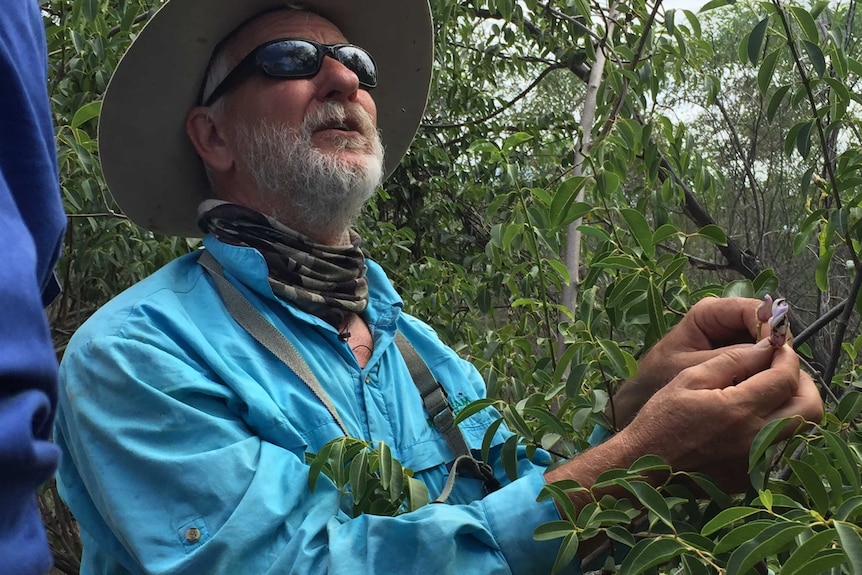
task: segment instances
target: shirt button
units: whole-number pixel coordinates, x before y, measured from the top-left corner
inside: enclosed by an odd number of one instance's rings
[[[196,543],[200,540],[201,534],[200,529],[192,527],[187,530],[185,536],[187,541],[191,543]]]
[[[371,381],[371,375],[369,374],[367,375],[366,376],[365,381],[366,383],[370,383]]]

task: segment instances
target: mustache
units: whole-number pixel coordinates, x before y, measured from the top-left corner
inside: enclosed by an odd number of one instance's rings
[[[328,101],[311,112],[305,117],[301,126],[301,130],[304,136],[309,137],[313,133],[321,128],[345,125],[352,130],[358,131],[367,137],[374,133],[375,127],[370,115],[362,106],[355,104],[344,104],[340,102]]]

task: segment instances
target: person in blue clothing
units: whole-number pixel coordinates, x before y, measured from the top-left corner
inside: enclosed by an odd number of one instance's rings
[[[572,478],[589,487],[605,469],[627,466],[644,453],[655,453],[679,469],[708,472],[727,488],[739,488],[746,479],[747,453],[755,434],[770,419],[788,415],[817,421],[822,409],[817,391],[790,349],[754,345],[757,301],[739,299],[703,301],[641,361],[638,381],[625,385],[614,401],[619,432],[577,457],[550,469],[547,453],[519,454],[519,478],[510,482],[501,466],[501,446],[510,433],[501,427],[493,438],[488,465],[496,482],[449,471],[456,454],[442,425],[432,425],[409,358],[417,353],[454,405],[484,397],[484,384],[477,370],[446,347],[426,324],[408,314],[381,267],[364,255],[351,225],[364,204],[405,153],[423,115],[432,69],[432,27],[427,0],[317,0],[299,8],[270,0],[169,0],[143,29],[119,65],[106,94],[100,120],[100,154],[107,183],[129,217],[156,233],[203,237],[204,250],[183,256],[109,302],[74,335],[63,358],[56,437],[63,454],[58,480],[61,492],[78,520],[84,544],[82,574],[442,573],[549,573],[557,544],[533,540],[535,526],[560,518],[555,503],[535,500],[546,482]],[[447,501],[393,517],[346,514],[340,492],[325,479],[311,492],[305,455],[344,435],[384,442],[437,499],[456,476]],[[478,450],[495,414],[487,409],[463,421],[459,433],[468,448]]]
[[[58,169],[47,89],[47,56],[44,28],[36,0],[5,0],[0,8],[0,124],[0,241],[4,254],[0,275],[0,573],[18,575],[43,574],[51,567],[51,555],[36,501],[36,489],[51,477],[57,465],[58,450],[49,440],[56,402],[57,364],[44,308],[60,291],[52,270],[59,255],[66,220],[60,197]]]

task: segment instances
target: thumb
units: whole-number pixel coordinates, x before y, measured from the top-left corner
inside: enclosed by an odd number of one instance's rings
[[[762,343],[754,345],[742,346],[735,346],[716,356],[695,366],[689,368],[680,373],[680,377],[684,377],[684,385],[691,389],[720,389],[737,384],[770,367],[775,350],[768,345],[768,341],[762,339]]]

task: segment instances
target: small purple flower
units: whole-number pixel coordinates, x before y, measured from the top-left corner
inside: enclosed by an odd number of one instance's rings
[[[781,347],[787,340],[788,334],[790,331],[790,324],[788,316],[789,309],[789,305],[784,298],[777,298],[772,305],[772,315],[768,322],[771,330],[770,339],[770,344],[775,347]]]
[[[773,313],[772,309],[773,301],[770,295],[766,294],[764,297],[764,300],[757,309],[757,318],[759,322],[764,323],[769,320]]]

